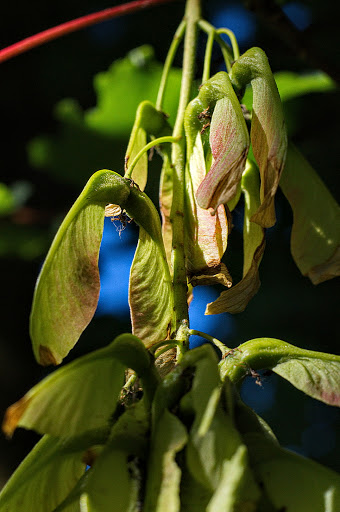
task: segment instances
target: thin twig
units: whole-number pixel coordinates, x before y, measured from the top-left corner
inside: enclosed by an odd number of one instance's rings
[[[101,11],[88,15],[83,16],[56,26],[24,39],[12,45],[0,50],[0,63],[10,59],[27,51],[70,33],[85,28],[103,21],[138,11],[142,9],[158,5],[175,1],[176,0],[134,0],[134,1],[114,7],[105,9]]]

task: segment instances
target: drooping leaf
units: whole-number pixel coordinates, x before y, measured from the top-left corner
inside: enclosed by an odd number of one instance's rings
[[[230,460],[226,460],[223,464],[221,479],[219,484],[207,507],[207,512],[233,512],[240,509],[239,503],[241,502],[242,509],[248,512],[252,512],[257,510],[256,503],[259,496],[259,490],[254,486],[252,495],[247,492],[246,501],[244,499],[244,487],[248,468],[247,451],[245,445],[240,445]]]
[[[163,243],[159,215],[151,200],[143,193],[134,187],[131,191],[126,209],[129,216],[134,219],[140,226],[139,240],[130,272],[129,296],[133,333],[145,343],[146,347],[150,347],[155,343],[168,337],[171,329],[171,323],[173,312],[173,303],[172,284]]]
[[[293,258],[302,274],[308,276],[315,285],[334,277],[340,275],[340,207],[318,175],[293,144],[288,147],[287,161],[280,181],[280,185],[292,208],[294,217],[291,237],[291,250]]]
[[[276,220],[275,214],[274,199],[286,158],[287,139],[282,106],[276,84],[265,53],[259,48],[252,48],[240,57],[232,67],[231,80],[234,86],[240,91],[250,82],[253,93],[251,133],[251,140],[254,155],[260,169],[261,181],[261,188],[260,192],[261,206],[253,216],[252,220],[264,227],[270,227],[274,225]]]
[[[330,510],[334,512],[340,508],[340,476],[333,471],[309,459],[304,458],[280,447],[260,434],[253,433],[245,436],[245,441],[249,449],[251,465],[259,485],[263,488],[276,510],[283,510],[287,512],[310,512],[311,510],[320,511]],[[327,501],[331,503],[332,507],[326,507]]]
[[[162,415],[159,419],[152,434],[151,439],[150,453],[148,465],[147,483],[144,507],[144,512],[180,512],[180,492],[181,470],[175,459],[176,455],[185,445],[187,441],[187,431],[181,422],[176,416],[165,409]]]
[[[128,409],[118,420],[114,426],[108,443],[95,461],[85,485],[81,497],[81,510],[87,512],[138,512],[141,479],[140,467],[138,461],[143,460],[144,464],[148,438],[147,433],[149,428],[148,413],[142,400]]]
[[[116,203],[122,206],[130,193],[130,185],[121,176],[111,171],[103,170],[94,174],[65,218],[54,239],[39,276],[34,295],[30,323],[30,330],[34,354],[38,362],[44,365],[51,364],[59,364],[79,339],[80,335],[93,317],[98,301],[100,285],[98,266],[98,256],[104,221],[104,208],[107,203]]]
[[[131,134],[125,157],[125,166],[127,171],[134,158],[143,148],[146,144],[148,135],[159,137],[163,135],[167,135],[171,133],[171,129],[166,120],[166,117],[164,113],[156,110],[150,101],[143,101],[137,109],[135,121]],[[148,157],[146,152],[139,159],[130,177],[133,181],[138,184],[140,190],[143,192],[147,182],[148,168]]]
[[[285,362],[280,363],[273,368],[273,371],[287,380],[297,388],[309,395],[328,404],[340,407],[340,357],[316,352],[311,356],[293,358]]]
[[[241,188],[244,194],[245,202],[243,233],[243,248],[244,252],[243,275],[241,281],[228,290],[223,291],[215,301],[207,305],[205,314],[216,314],[224,312],[234,313],[238,313],[243,311],[251,299],[257,292],[260,286],[259,272],[258,270],[265,248],[265,240],[264,229],[252,220],[254,212],[258,209],[260,203],[259,194],[259,182],[257,169],[254,163],[248,160],[246,169],[242,177]]]
[[[162,219],[162,234],[165,251],[169,268],[172,272],[171,263],[172,239],[172,224],[170,219],[173,190],[173,180],[172,175],[173,171],[170,156],[164,155],[160,181],[160,189],[159,200]]]
[[[289,71],[280,71],[273,74],[280,96],[282,102],[285,102],[300,96],[315,92],[326,92],[335,89],[336,85],[330,77],[326,73],[319,71],[301,74]],[[250,110],[252,106],[252,89],[248,87],[242,101],[247,107]]]
[[[223,463],[231,458],[240,444],[240,438],[232,424],[231,418],[224,413],[219,403],[221,385],[218,372],[215,353],[210,355],[198,361],[192,386],[190,391],[195,418],[189,434],[189,439],[186,451],[187,465],[194,478],[202,485],[212,492],[216,490],[221,478]]]
[[[209,140],[213,158],[213,162],[207,175],[201,183],[196,194],[198,205],[205,209],[213,208],[215,213],[218,206],[226,203],[234,197],[244,169],[249,146],[249,136],[247,127],[238,101],[235,93],[231,85],[228,75],[219,72],[214,78],[216,82],[218,78],[222,82],[221,86],[220,96],[223,90],[224,96],[217,100],[211,119],[210,134]]]
[[[82,433],[88,430],[109,427],[110,416],[114,413],[122,386],[124,382],[124,372],[125,368],[114,356],[114,343],[107,347],[88,354],[57,370],[35,386],[22,398],[8,409],[4,420],[3,427],[4,432],[10,436],[17,426],[29,429],[33,429],[40,433],[46,433],[56,436],[64,437]]]
[[[31,511],[40,512],[52,512],[59,503],[67,496],[84,472],[86,466],[82,459],[83,449],[67,451],[62,442],[51,436],[45,435],[36,445],[20,465],[0,493],[0,512],[7,512]],[[64,509],[68,512],[72,509]]]
[[[197,202],[195,195],[200,184],[205,177],[206,173],[204,152],[200,133],[198,131],[194,147],[192,151],[188,168],[186,170],[186,182],[185,205],[186,216],[185,231],[185,245],[187,269],[190,281],[195,287],[195,284],[203,284],[202,279],[205,279],[204,284],[219,282],[226,286],[231,286],[231,279],[226,269],[221,268],[221,260],[227,246],[228,230],[228,223],[224,207],[223,205],[218,206],[216,214],[212,216],[209,211],[200,207]]]
[[[249,373],[249,368],[254,370],[265,369],[270,369],[290,382],[297,388],[312,397],[334,406],[340,406],[340,356],[298,348],[278,339],[266,338],[257,338],[240,345],[236,351],[222,361],[220,367],[222,378],[227,375],[233,382],[237,382]]]

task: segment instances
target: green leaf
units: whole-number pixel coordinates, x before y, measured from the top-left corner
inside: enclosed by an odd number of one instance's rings
[[[251,299],[257,292],[260,286],[259,272],[258,270],[265,248],[265,240],[264,229],[252,220],[253,215],[258,209],[260,204],[258,171],[256,165],[247,159],[247,165],[242,177],[241,186],[245,201],[243,236],[244,258],[243,267],[243,276],[240,282],[233,286],[228,290],[223,291],[217,299],[213,302],[208,304],[206,309],[205,314],[216,314],[224,312],[228,312],[233,314],[242,312],[244,310]]]
[[[187,464],[189,470],[197,481],[208,490],[212,492],[216,490],[221,478],[224,461],[231,458],[241,443],[241,439],[234,427],[231,418],[223,411],[219,402],[220,398],[221,386],[215,353],[211,349],[211,353],[197,362],[195,375],[190,393],[195,416],[186,450]]]
[[[244,487],[248,469],[247,450],[244,445],[240,445],[231,459],[224,462],[220,482],[207,507],[207,512],[233,512],[240,509],[239,503],[242,502],[242,509],[251,512],[256,510],[256,502],[259,496],[259,492],[255,486],[253,486],[253,493],[251,501],[248,491],[247,501],[244,500]]]
[[[115,341],[109,346],[86,355],[59,369],[32,388],[24,397],[9,408],[4,421],[3,428],[7,435],[11,435],[17,426],[56,436],[67,437],[93,429],[109,428],[109,420],[115,409],[124,380],[124,367],[115,356]]]
[[[85,512],[137,512],[139,508],[139,500],[141,477],[139,462],[142,458],[144,462],[148,439],[149,419],[143,400],[128,409],[118,420],[114,426],[108,443],[96,460],[94,466],[89,470],[90,474],[86,482],[80,499],[81,503],[81,510]]]
[[[188,150],[194,145],[196,137],[191,141],[193,129],[191,121],[194,113],[201,102],[206,109],[197,116],[202,116],[207,108],[212,110],[215,104],[211,119],[209,142],[214,160],[206,176],[198,188],[196,196],[199,207],[207,209],[212,207],[215,211],[220,204],[226,203],[234,197],[237,191],[237,187],[243,172],[249,147],[249,134],[238,100],[231,84],[228,74],[220,72],[203,84],[197,99],[190,103],[186,112],[186,134],[188,138]]]
[[[4,215],[8,215],[12,213],[15,208],[16,204],[15,203],[15,199],[12,192],[9,187],[8,187],[3,183],[0,182],[0,216]]]
[[[170,333],[173,310],[173,300],[172,283],[164,247],[159,216],[157,211],[151,200],[143,193],[134,187],[131,191],[126,209],[128,215],[140,225],[139,241],[130,272],[129,296],[133,333],[145,343],[148,348],[158,341],[166,339]]]
[[[118,134],[130,132],[138,105],[145,100],[155,101],[156,99],[162,71],[162,65],[154,61],[152,48],[148,46],[143,46],[134,50],[125,58],[114,62],[107,72],[100,73],[95,77],[94,84],[98,99],[97,107],[87,112],[85,118],[86,122],[90,127],[105,133]],[[172,68],[170,72],[167,84],[167,93],[165,97],[164,109],[174,121],[176,112],[181,79],[181,70]]]
[[[269,368],[290,382],[296,387],[307,394],[330,405],[340,406],[340,356],[319,352],[301,349],[280,340],[269,338],[258,338],[240,345],[236,351],[224,359],[220,365],[222,377],[228,376],[234,383],[249,374],[250,369],[256,370]]]
[[[85,470],[85,464],[81,461],[83,450],[66,451],[63,443],[50,436],[44,436],[33,449],[20,465],[0,493],[0,512],[7,512],[31,511],[40,512],[52,512],[58,504],[62,502],[75,485]],[[71,508],[65,511],[71,512]]]
[[[129,183],[119,175],[111,171],[103,170],[94,174],[65,218],[56,235],[49,251],[38,279],[34,295],[30,323],[30,330],[34,354],[40,364],[59,364],[77,342],[81,334],[93,317],[98,301],[100,285],[98,266],[98,256],[102,235],[105,205],[112,202],[123,205],[130,192]]]
[[[186,172],[185,213],[186,213],[185,234],[185,241],[186,263],[190,281],[193,286],[204,284],[213,284],[217,282],[226,286],[231,286],[231,279],[225,266],[220,263],[227,246],[228,230],[228,223],[224,206],[218,205],[215,215],[211,215],[209,211],[200,207],[197,202],[196,197],[196,193],[206,174],[205,160],[201,134],[198,132]]]
[[[340,275],[340,207],[315,171],[296,148],[290,143],[288,150],[287,161],[280,182],[281,189],[287,198],[293,210],[293,224],[291,238],[291,250],[293,258],[302,274],[308,276],[315,285],[334,277]]]
[[[165,409],[161,417],[159,418],[151,437],[150,453],[148,467],[146,493],[144,507],[144,512],[180,512],[180,492],[181,470],[175,459],[178,452],[183,449],[187,441],[187,431],[181,422],[176,416]]]
[[[264,227],[270,227],[274,225],[276,220],[275,213],[274,199],[286,158],[287,144],[287,135],[284,121],[282,105],[275,81],[265,54],[260,48],[251,48],[236,61],[232,68],[231,75],[231,80],[235,88],[241,94],[247,84],[251,84],[253,92],[251,132],[251,140],[254,156],[259,167],[261,178],[261,186],[260,190],[261,206],[251,219]]]
[[[172,271],[171,264],[172,238],[172,225],[170,217],[173,193],[173,181],[172,177],[173,171],[170,155],[164,154],[160,180],[160,195],[159,200],[162,219],[162,236],[169,269]]]
[[[257,480],[277,510],[283,510],[287,512],[336,511],[340,509],[340,475],[310,460],[288,451],[266,439],[260,434],[248,434],[245,438],[250,454],[251,465]]]
[[[94,78],[94,86],[97,99],[97,105],[85,111],[73,100],[62,100],[57,107],[57,115],[60,125],[57,135],[38,137],[29,143],[28,152],[31,165],[52,174],[55,179],[79,185],[92,174],[94,169],[109,167],[123,170],[124,162],[124,150],[133,125],[138,105],[145,100],[156,101],[163,65],[155,61],[151,47],[142,47],[135,50],[122,59],[115,61],[108,70],[100,73]],[[164,111],[170,115],[171,124],[176,116],[181,79],[181,69],[171,68],[165,96]]]
[[[325,92],[336,89],[336,85],[330,77],[325,73],[319,71],[308,73],[300,74],[288,71],[280,71],[274,74],[274,77],[279,93],[282,102],[285,102],[300,96],[315,92]],[[252,90],[249,86],[241,102],[246,105],[248,109],[251,109],[252,103]]]
[[[125,166],[127,171],[129,170],[129,166],[137,154],[143,149],[147,142],[147,136],[159,137],[163,135],[171,135],[171,130],[170,125],[167,123],[165,114],[154,107],[150,101],[143,101],[138,107],[134,124],[131,134],[125,157]],[[138,184],[140,190],[143,192],[147,182],[148,170],[148,157],[146,151],[139,159],[130,177],[134,182]]]
[[[302,353],[299,358],[293,358],[285,362],[280,363],[272,368],[273,371],[287,380],[297,388],[312,397],[331,405],[340,407],[340,357],[316,352],[311,356],[304,357]]]

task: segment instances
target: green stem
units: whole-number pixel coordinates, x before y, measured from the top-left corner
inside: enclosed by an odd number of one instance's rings
[[[188,325],[187,282],[184,245],[184,228],[185,224],[184,211],[185,167],[185,140],[183,139],[178,142],[173,144],[172,149],[173,181],[173,195],[171,212],[170,217],[173,229],[172,252],[173,278],[174,302],[174,311],[176,335],[176,339],[182,342],[184,347],[188,348],[188,329],[179,329],[184,324]],[[185,15],[185,20],[187,24],[184,45],[183,68],[179,104],[173,134],[175,138],[183,136],[183,128],[185,110],[190,100],[191,91],[193,82],[197,41],[197,25],[200,18],[200,0],[187,0]]]
[[[209,23],[204,20],[199,20],[199,26],[203,31],[209,35],[213,32],[215,41],[219,44],[225,63],[228,73],[231,71],[231,64],[234,58],[231,49],[227,43],[221,38],[213,26]]]
[[[232,349],[229,348],[219,340],[203,332],[192,329],[189,330],[190,335],[197,335],[209,341],[215,345],[221,352],[223,357],[224,356]]]
[[[139,160],[143,154],[153,147],[160,144],[168,142],[171,143],[178,142],[179,138],[181,137],[165,136],[153,140],[151,141],[147,144],[139,151],[126,171],[124,177],[127,178],[131,179],[131,176],[134,169]]]
[[[211,59],[212,55],[213,45],[215,37],[215,30],[211,30],[208,35],[205,54],[204,65],[202,80],[202,84],[203,83],[208,80],[209,80],[210,76]]]
[[[230,29],[225,28],[221,28],[217,30],[217,34],[224,34],[228,35],[232,45],[234,60],[235,62],[240,56],[240,54],[238,44],[236,38],[234,34]]]
[[[169,49],[164,65],[157,98],[156,105],[156,109],[160,111],[162,110],[163,103],[165,91],[169,73],[176,53],[180,43],[184,35],[185,30],[187,21],[183,20],[177,29]]]

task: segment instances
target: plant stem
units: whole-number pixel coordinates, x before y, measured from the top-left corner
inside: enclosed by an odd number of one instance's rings
[[[204,64],[203,74],[202,79],[202,84],[210,78],[211,59],[212,55],[213,45],[215,37],[215,32],[213,29],[208,35],[208,39],[207,39],[205,55]]]
[[[179,138],[176,138],[172,136],[165,136],[153,140],[151,141],[142,148],[137,154],[130,165],[125,173],[125,178],[131,178],[132,173],[136,165],[143,154],[153,147],[157,145],[159,145],[163,143],[169,143],[178,142]]]
[[[208,34],[208,37],[212,33],[214,33],[214,39],[219,45],[221,49],[224,59],[228,73],[231,71],[231,62],[234,60],[233,55],[229,46],[220,36],[217,32],[215,28],[211,24],[204,20],[199,20],[199,26],[202,30]]]
[[[183,139],[173,145],[172,150],[173,180],[173,198],[170,218],[172,223],[173,232],[172,249],[172,253],[174,300],[175,327],[178,332],[176,339],[183,342],[183,346],[188,347],[188,329],[180,329],[184,324],[188,325],[187,282],[184,246],[184,230],[185,226],[184,209],[185,171],[185,143]],[[200,0],[187,0],[185,13],[186,29],[184,49],[182,79],[178,110],[173,133],[173,137],[180,137],[183,133],[183,126],[185,110],[189,102],[194,74],[197,39],[197,25],[200,18]]]
[[[221,352],[223,356],[232,349],[229,348],[219,340],[203,332],[192,329],[189,330],[190,335],[197,335],[209,341],[215,345]]]
[[[238,44],[236,38],[234,34],[230,29],[225,28],[221,28],[217,30],[217,34],[226,34],[229,38],[231,42],[233,51],[234,61],[235,61],[239,58],[240,54]]]
[[[157,97],[156,106],[156,110],[162,110],[163,103],[165,90],[168,77],[176,52],[185,32],[186,24],[185,20],[183,20],[177,29],[169,49],[164,65],[161,79]]]
[[[134,0],[134,1],[107,9],[69,21],[24,39],[12,45],[0,50],[0,63],[10,59],[27,51],[34,48],[65,35],[109,19],[138,11],[142,9],[174,1],[175,0]]]

